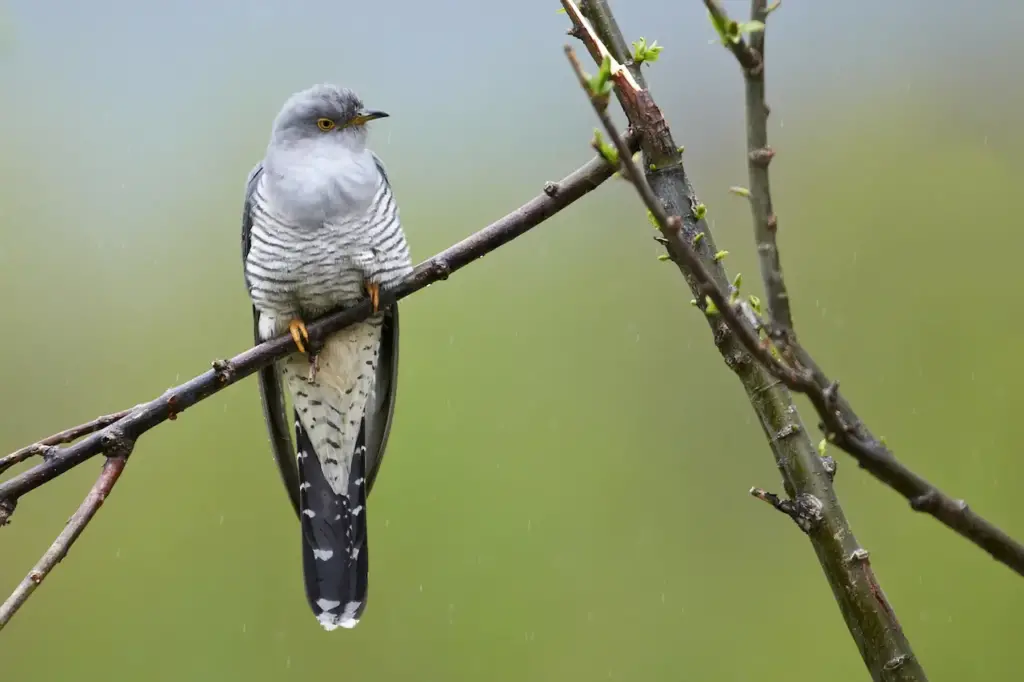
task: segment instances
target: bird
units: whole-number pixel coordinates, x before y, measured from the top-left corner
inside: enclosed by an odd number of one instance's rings
[[[307,601],[324,630],[356,627],[366,607],[368,591],[367,499],[382,461],[392,423],[397,388],[399,325],[397,302],[380,310],[380,293],[405,281],[413,272],[410,250],[385,165],[368,147],[369,124],[390,114],[367,108],[352,89],[321,83],[291,95],[274,119],[264,158],[251,169],[246,181],[242,219],[242,249],[244,277],[253,308],[253,332],[257,343],[289,331],[297,351],[257,374],[262,406],[273,453],[301,528],[303,574]],[[358,304],[369,297],[373,315],[312,344],[305,322],[332,309]],[[295,450],[290,439],[285,392],[293,404]]]

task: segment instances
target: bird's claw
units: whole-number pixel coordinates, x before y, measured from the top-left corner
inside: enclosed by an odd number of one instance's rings
[[[301,319],[295,318],[290,321],[288,328],[290,334],[299,352],[306,353],[305,343],[309,343],[309,335],[304,323]]]
[[[380,288],[379,283],[367,282],[365,286],[370,298],[372,306],[372,310],[375,315],[379,311],[379,292]]]
[[[314,383],[317,374],[319,370],[319,348],[313,348],[313,344],[310,340],[309,334],[302,320],[298,318],[293,318],[289,324],[288,329],[291,336],[299,352],[307,355],[309,362],[309,372],[307,378],[307,383]]]

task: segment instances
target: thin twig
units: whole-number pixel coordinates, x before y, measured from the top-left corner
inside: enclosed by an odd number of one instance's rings
[[[753,47],[742,39],[740,26],[728,16],[718,0],[703,0],[712,20],[726,48],[732,52],[740,64],[747,72],[759,73],[763,71],[763,51]],[[756,6],[753,12],[755,20],[763,22],[767,12],[759,12]],[[766,2],[752,1],[762,9],[766,7]]]
[[[750,45],[740,33],[738,25],[726,13],[717,0],[703,0],[726,46],[733,54],[742,68],[746,87],[747,137],[747,158],[750,187],[748,196],[755,228],[755,238],[772,330],[777,335],[772,339],[778,341],[778,335],[791,335],[793,326],[790,302],[782,272],[776,240],[777,230],[777,217],[773,211],[769,182],[768,167],[775,154],[767,142],[767,120],[769,112],[765,99],[764,30],[752,32]],[[767,17],[767,2],[763,0],[752,0],[753,19],[763,23]]]
[[[821,502],[813,496],[800,496],[794,500],[781,498],[776,494],[760,488],[752,487],[749,492],[752,496],[765,502],[789,517],[806,533],[816,526],[820,521],[822,509]]]
[[[295,351],[294,342],[289,334],[284,334],[249,349],[229,360],[216,360],[212,369],[166,392],[157,398],[137,406],[115,423],[73,445],[53,452],[42,462],[0,484],[0,505],[16,503],[17,499],[103,451],[108,437],[114,431],[133,441],[149,430],[199,402]],[[560,181],[547,183],[541,193],[519,208],[419,265],[409,279],[393,289],[379,293],[382,308],[447,277],[456,271],[525,233],[590,192],[611,176],[615,171],[602,157],[596,157]],[[365,319],[371,314],[371,305],[368,300],[356,306],[328,314],[309,324],[308,329],[312,343],[340,329]]]
[[[746,86],[746,104],[749,192],[756,241],[770,314],[766,330],[781,355],[799,369],[799,381],[777,374],[791,389],[806,394],[819,414],[827,440],[854,457],[862,468],[906,498],[914,510],[928,514],[970,541],[1019,574],[1024,576],[1024,545],[969,508],[965,501],[952,498],[898,461],[886,445],[874,436],[838,390],[838,383],[827,377],[809,352],[798,342],[791,317],[789,296],[784,281],[776,238],[777,222],[772,206],[768,166],[774,154],[768,145],[767,130],[768,107],[765,102],[764,73],[764,30],[752,32],[749,43],[740,35],[725,43],[742,67]],[[771,9],[765,0],[752,0],[752,19],[764,23]],[[703,0],[716,22],[733,23],[716,0]],[[753,70],[747,66],[754,57],[760,66]]]
[[[127,461],[127,453],[107,458],[101,473],[82,503],[53,543],[39,561],[17,587],[11,595],[0,607],[0,631],[4,628],[13,616],[54,568],[67,554],[69,550],[99,509],[122,473]]]
[[[9,468],[34,456],[40,455],[45,457],[52,447],[72,442],[82,437],[95,432],[119,420],[128,414],[128,409],[120,412],[102,416],[90,421],[54,434],[31,445],[22,448],[12,453],[0,458],[0,474],[4,473]]]
[[[789,496],[821,511],[803,528],[811,541],[850,632],[874,680],[922,681],[926,678],[872,569],[865,550],[858,544],[832,488],[832,478],[803,428],[789,392],[773,376],[799,384],[810,381],[806,373],[783,366],[761,343],[754,325],[749,323],[751,306],[725,298],[727,277],[719,257],[709,259],[705,249],[714,241],[702,207],[687,179],[680,155],[670,153],[671,136],[660,110],[646,90],[627,92],[631,85],[619,74],[619,63],[606,64],[630,124],[641,136],[642,149],[660,154],[662,161],[642,175],[630,155],[622,154],[622,144],[604,109],[608,96],[597,96],[570,49],[566,48],[578,76],[619,155],[625,177],[630,177],[661,231],[661,239],[697,297],[696,303],[705,313],[718,348],[729,367],[738,375],[767,435]],[[602,59],[606,51],[591,43],[600,42],[589,22],[572,0],[561,0],[574,24],[572,34],[586,43],[590,53]],[[605,0],[587,0],[588,11],[608,23],[615,22]]]

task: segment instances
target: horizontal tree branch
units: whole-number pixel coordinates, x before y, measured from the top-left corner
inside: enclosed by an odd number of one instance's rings
[[[115,438],[126,438],[133,441],[150,429],[169,419],[173,419],[184,410],[295,351],[294,342],[289,334],[283,334],[247,350],[228,360],[214,360],[212,369],[131,410],[119,420],[73,445],[50,453],[43,462],[7,480],[0,483],[0,501],[15,501],[23,495],[109,448]],[[519,208],[419,265],[408,279],[394,288],[380,293],[380,306],[389,305],[447,277],[468,264],[527,232],[597,187],[616,171],[599,155],[560,181],[546,183],[542,193]],[[312,344],[340,329],[365,319],[372,313],[368,299],[355,306],[327,314],[307,325]]]
[[[745,85],[745,106],[747,119],[747,158],[750,187],[748,195],[755,231],[756,246],[772,329],[780,333],[789,334],[793,327],[790,299],[783,276],[776,239],[777,231],[777,217],[773,211],[769,180],[768,167],[774,155],[767,141],[767,120],[769,112],[765,99],[764,30],[752,31],[750,45],[742,36],[739,25],[728,16],[717,0],[703,0],[725,45],[733,54],[742,68]],[[763,25],[768,16],[767,1],[752,0],[752,19]]]
[[[43,454],[42,462],[0,483],[0,521],[6,522],[14,510],[19,498],[100,453],[108,457],[101,475],[78,511],[39,562],[0,608],[0,630],[7,623],[44,578],[63,557],[91,519],[119,476],[138,438],[159,424],[173,419],[184,410],[295,351],[295,344],[290,335],[284,334],[251,348],[229,360],[214,360],[212,369],[166,392],[159,397],[123,412],[105,416],[61,432],[0,459],[3,470],[34,455]],[[380,291],[380,306],[387,306],[449,276],[453,273],[525,233],[592,191],[614,174],[615,168],[602,157],[599,155],[560,181],[545,183],[542,193],[512,212],[419,265],[408,279],[393,289]],[[369,300],[355,306],[327,314],[307,325],[311,343],[315,344],[329,334],[367,318],[372,312]],[[84,436],[83,440],[64,448],[54,447]],[[629,144],[635,149],[636,137],[631,135]]]
[[[34,456],[40,455],[44,457],[55,446],[66,444],[97,431],[119,420],[128,414],[128,409],[120,412],[102,416],[90,421],[54,434],[31,445],[22,448],[10,454],[0,458],[0,475],[16,464],[27,460]]]
[[[888,447],[875,437],[840,393],[838,382],[829,379],[808,351],[797,341],[777,245],[777,219],[773,211],[769,180],[769,165],[775,153],[768,145],[767,126],[768,108],[765,102],[764,69],[765,31],[751,32],[749,41],[735,32],[725,43],[742,68],[746,89],[747,153],[750,186],[748,194],[753,218],[755,238],[769,309],[769,320],[764,326],[779,353],[796,371],[777,375],[791,389],[807,395],[821,418],[826,439],[854,457],[862,468],[906,498],[914,510],[928,514],[964,537],[1019,574],[1024,576],[1024,546],[992,523],[970,509],[964,500],[955,500],[898,461]],[[717,25],[735,25],[716,0],[703,0]],[[770,10],[765,0],[752,0],[752,19],[764,24]]]
[[[12,467],[35,456],[45,457],[54,450],[56,446],[72,442],[80,438],[95,432],[117,421],[127,415],[129,411],[125,410],[120,412],[102,416],[74,427],[66,429],[0,458],[0,475]],[[16,507],[16,498],[0,499],[0,527],[7,524]]]

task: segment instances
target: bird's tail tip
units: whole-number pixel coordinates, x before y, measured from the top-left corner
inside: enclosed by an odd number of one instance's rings
[[[316,605],[320,608],[317,618],[322,628],[327,631],[332,631],[338,628],[353,629],[359,623],[363,602],[355,601],[347,603],[340,614],[334,612],[342,603],[324,599],[319,599]]]

